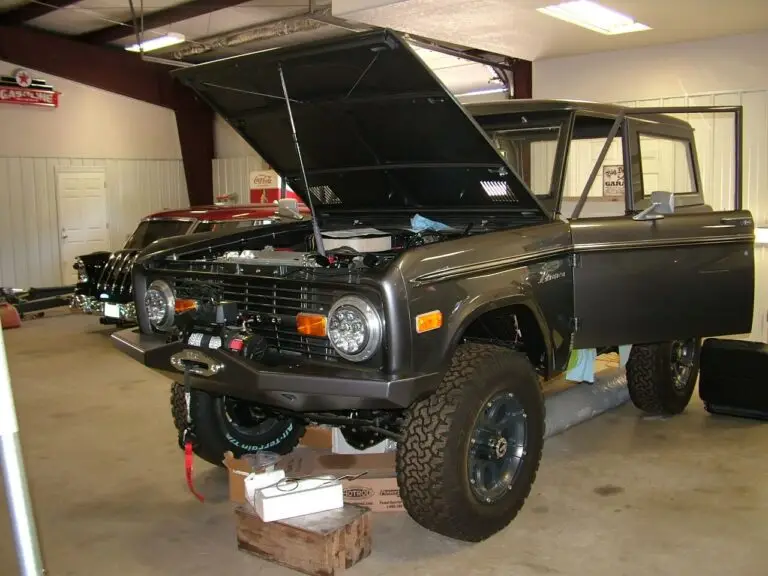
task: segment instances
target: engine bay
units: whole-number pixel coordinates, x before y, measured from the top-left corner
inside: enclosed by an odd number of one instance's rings
[[[335,229],[321,232],[325,251],[324,257],[315,248],[313,235],[307,235],[304,242],[304,247],[282,247],[267,245],[259,249],[229,250],[213,261],[219,263],[231,263],[247,265],[304,268],[378,268],[392,261],[404,250],[462,236],[469,231],[453,230],[448,231],[395,229],[383,231],[377,228],[361,227]]]

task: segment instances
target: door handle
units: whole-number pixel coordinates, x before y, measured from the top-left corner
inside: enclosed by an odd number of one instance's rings
[[[746,226],[751,223],[751,219],[743,217],[722,217],[720,220],[721,224],[728,224],[740,226]]]

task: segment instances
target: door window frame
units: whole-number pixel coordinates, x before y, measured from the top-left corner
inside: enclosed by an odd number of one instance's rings
[[[668,190],[674,194],[676,207],[696,206],[705,204],[702,187],[695,139],[692,131],[683,127],[667,124],[661,124],[649,119],[630,117],[624,123],[628,125],[629,161],[631,168],[631,183],[627,191],[631,191],[631,195],[628,199],[628,210],[633,211],[642,210],[650,206],[650,191],[645,194],[642,164],[642,154],[640,142],[641,135],[676,141],[687,144],[688,160],[695,192],[677,193],[673,190]],[[625,165],[625,174],[628,173]]]

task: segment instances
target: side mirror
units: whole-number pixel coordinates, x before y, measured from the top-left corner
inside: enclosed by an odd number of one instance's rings
[[[297,219],[303,219],[303,216],[299,213],[297,200],[293,198],[284,198],[277,201],[277,213],[279,216]]]
[[[663,191],[653,191],[651,194],[651,204],[645,209],[632,217],[635,221],[655,220],[664,218],[664,214],[673,214],[675,210],[674,194]]]

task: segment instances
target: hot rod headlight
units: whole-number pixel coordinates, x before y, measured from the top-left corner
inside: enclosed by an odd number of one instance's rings
[[[74,261],[73,268],[77,271],[78,275],[78,282],[83,283],[87,283],[89,278],[86,270],[85,265],[81,258],[76,258]]]
[[[166,330],[172,326],[174,321],[175,301],[173,291],[168,283],[162,280],[154,280],[149,286],[145,294],[144,302],[149,320],[153,327],[160,330]]]
[[[348,360],[358,362],[366,360],[374,354],[381,343],[383,332],[383,327],[381,317],[372,305],[366,300],[360,297],[351,295],[342,297],[334,303],[329,312],[328,317],[327,333],[331,344],[341,357]]]

